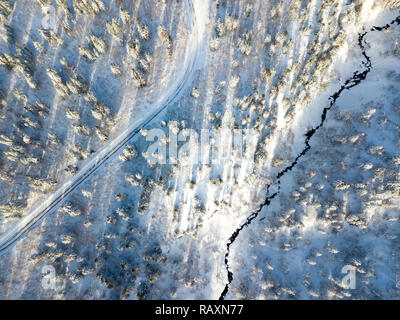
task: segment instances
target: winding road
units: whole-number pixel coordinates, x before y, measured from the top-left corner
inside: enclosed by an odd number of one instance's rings
[[[202,36],[202,22],[200,10],[200,0],[184,0],[188,19],[190,23],[191,31],[181,71],[173,77],[176,79],[170,87],[152,106],[153,112],[144,119],[132,122],[125,130],[114,139],[110,141],[101,149],[80,169],[78,173],[66,181],[54,192],[45,200],[39,203],[14,226],[1,235],[0,240],[0,256],[6,252],[24,235],[36,225],[47,215],[55,211],[61,204],[79,185],[90,177],[95,172],[105,164],[115,158],[126,145],[128,141],[137,135],[141,129],[148,125],[182,93],[187,84],[190,84],[197,64],[199,62],[201,47],[203,45]]]
[[[152,105],[153,112],[144,119],[132,122],[125,130],[101,149],[80,169],[78,173],[66,181],[45,200],[40,202],[15,225],[0,236],[0,255],[9,251],[16,242],[40,222],[45,216],[54,212],[61,204],[76,188],[104,165],[114,159],[132,138],[139,134],[140,130],[150,124],[163,111],[177,99],[191,81],[197,64],[201,58],[200,52],[203,45],[202,30],[202,20],[199,6],[202,0],[184,0],[188,18],[190,22],[191,32],[184,61],[180,72],[175,76],[175,80],[168,90]],[[278,191],[269,196],[270,186],[267,187],[267,199],[236,229],[228,240],[226,247],[225,260],[225,266],[227,273],[227,282],[219,300],[224,300],[228,293],[234,276],[229,264],[230,248],[237,239],[241,231],[255,220],[263,209],[269,206],[272,200],[279,195],[281,178],[295,167],[300,159],[311,149],[309,142],[314,135],[325,123],[328,111],[333,107],[343,91],[348,90],[365,80],[372,67],[372,62],[366,52],[364,43],[366,35],[370,32],[385,30],[396,23],[400,26],[400,16],[383,27],[374,27],[359,36],[359,45],[365,59],[362,63],[366,70],[361,71],[355,71],[352,77],[345,82],[340,89],[331,96],[329,105],[323,109],[320,123],[306,134],[305,147],[290,165],[277,174],[277,181]]]

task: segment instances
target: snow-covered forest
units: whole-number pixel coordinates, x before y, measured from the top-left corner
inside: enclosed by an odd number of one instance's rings
[[[0,299],[399,299],[400,289],[400,0],[0,0]],[[349,269],[354,281],[346,282]]]

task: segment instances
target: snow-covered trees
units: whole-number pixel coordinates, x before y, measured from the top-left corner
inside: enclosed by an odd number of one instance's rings
[[[125,10],[122,8],[120,8],[120,16],[122,21],[125,25],[129,25],[129,27],[132,23],[132,18],[129,12],[130,11]]]
[[[139,60],[141,52],[141,47],[140,43],[138,39],[134,39],[129,41],[127,47],[127,51],[129,55],[130,56],[135,60]]]
[[[135,85],[140,88],[141,87],[143,87],[147,85],[147,80],[146,80],[144,75],[140,70],[132,69],[132,75]]]
[[[119,155],[119,158],[123,161],[127,161],[137,156],[137,152],[133,146],[129,146],[123,150],[122,154]]]
[[[117,19],[114,18],[110,21],[106,21],[106,26],[108,31],[112,36],[117,37],[122,36],[122,32],[123,32],[122,26],[118,23]]]

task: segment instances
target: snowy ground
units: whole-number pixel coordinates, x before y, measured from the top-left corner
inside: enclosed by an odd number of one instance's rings
[[[10,239],[14,241],[0,255],[0,298],[71,299],[217,299],[229,280],[225,263],[226,245],[233,232],[278,188],[276,175],[289,165],[304,148],[305,134],[318,124],[330,98],[356,70],[361,70],[365,59],[358,44],[359,33],[387,24],[399,15],[400,4],[395,1],[250,1],[198,0],[176,1],[104,1],[105,11],[97,15],[65,14],[60,3],[77,8],[73,1],[53,1],[58,20],[70,22],[71,32],[59,25],[56,32],[65,45],[49,45],[37,31],[42,23],[40,6],[34,1],[8,1],[12,9],[2,21],[13,28],[16,36],[15,44],[1,40],[0,53],[19,56],[18,48],[29,47],[34,54],[35,71],[32,77],[40,83],[40,88],[32,89],[18,64],[9,70],[4,65],[0,70],[3,105],[1,113],[0,247]],[[378,298],[397,299],[400,292],[399,202],[400,128],[400,73],[400,26],[396,24],[386,30],[371,32],[365,38],[372,68],[366,80],[340,96],[323,126],[310,140],[311,149],[280,181],[280,192],[249,226],[243,229],[230,248],[229,265],[233,278],[226,297],[233,299],[373,299]],[[200,133],[202,129],[212,129],[219,133],[250,129],[243,152],[236,148],[228,159],[223,154],[232,142],[224,135],[213,147],[214,163],[187,163],[197,145],[195,141],[186,142],[185,129]],[[171,127],[182,133],[185,139],[178,145],[189,153],[180,155],[176,164],[149,164],[148,148],[153,144],[146,139],[153,129],[163,130],[171,138]],[[96,156],[116,142],[123,132],[145,123],[144,130],[126,143],[138,153],[126,162],[121,155],[124,147],[66,194],[62,189],[66,182],[75,181]],[[60,61],[64,56],[87,83],[88,91],[62,96],[45,68],[51,68],[62,74],[64,85],[76,78]],[[89,30],[108,44],[106,52],[92,62],[78,54],[78,46],[88,45]],[[147,50],[152,57],[147,86],[136,87],[130,70],[137,67]],[[40,220],[34,220],[35,208],[47,207],[58,192],[66,197]],[[105,25],[114,16],[123,27],[123,42],[110,34]],[[345,265],[355,269],[355,289],[344,287],[342,269]],[[138,59],[128,54],[129,37],[141,42],[143,56]],[[50,108],[44,116],[26,110],[40,100]],[[96,119],[90,108],[102,109],[96,102],[112,110]],[[152,34],[148,40],[140,38],[140,23],[146,24]],[[66,107],[73,105],[80,117],[74,120],[66,118]],[[170,35],[173,51],[168,53],[169,43],[158,30],[161,24]],[[121,7],[131,13],[132,25],[122,23]],[[55,288],[46,286],[48,268],[54,271]],[[122,74],[117,76],[112,73],[110,63],[120,64]],[[91,132],[86,136],[73,125],[82,124]],[[65,172],[69,164],[81,170],[72,175]],[[40,54],[33,42],[39,40],[46,48]],[[30,7],[32,13],[28,20],[24,9]],[[33,120],[41,124],[36,128],[29,125]],[[104,142],[101,133],[110,134]]]

